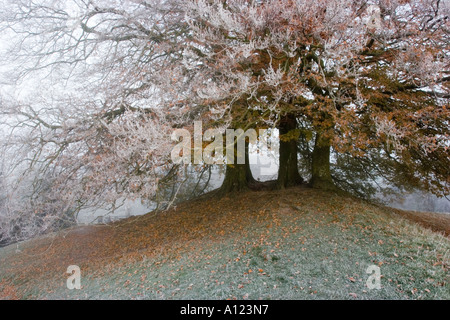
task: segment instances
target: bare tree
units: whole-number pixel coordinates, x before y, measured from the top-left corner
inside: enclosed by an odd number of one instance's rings
[[[45,216],[48,220],[59,219],[67,212],[74,214],[82,207],[116,206],[124,197],[150,199],[167,181],[176,177],[169,159],[171,129],[184,121],[187,116],[178,109],[175,103],[185,93],[184,84],[176,80],[177,70],[168,63],[181,58],[185,27],[183,23],[184,14],[177,6],[177,1],[103,1],[99,3],[92,1],[9,1],[1,9],[1,29],[10,46],[2,59],[10,68],[5,71],[3,79],[9,90],[3,97],[1,108],[1,123],[5,130],[2,149],[9,163],[9,201],[2,211],[2,216],[16,217],[24,214],[27,219],[9,219],[11,225],[30,230],[21,234],[26,237],[49,229],[54,223],[32,224],[32,217]]]

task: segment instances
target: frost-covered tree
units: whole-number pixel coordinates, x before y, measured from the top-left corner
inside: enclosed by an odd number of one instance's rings
[[[56,1],[52,0],[28,1],[5,1],[0,10],[1,39],[8,40],[2,50],[3,97],[1,107],[1,122],[6,137],[2,147],[11,165],[7,171],[29,184],[31,188],[20,194],[28,200],[25,207],[10,207],[9,214],[19,212],[77,212],[81,207],[110,205],[113,209],[122,198],[151,199],[160,194],[178,194],[179,184],[186,177],[170,159],[172,147],[170,136],[175,127],[193,130],[193,121],[201,120],[205,129],[214,127],[224,134],[226,128],[278,128],[280,133],[280,163],[276,187],[284,188],[306,180],[299,174],[298,157],[305,150],[299,141],[307,142],[310,182],[316,188],[335,189],[337,185],[351,190],[354,183],[345,177],[354,169],[367,168],[356,164],[369,161],[374,173],[388,163],[394,173],[402,174],[409,183],[420,185],[439,195],[449,193],[449,19],[449,1],[431,0],[239,0]],[[245,189],[255,183],[246,160],[245,165],[227,163],[223,191],[227,192]],[[347,157],[356,165],[332,172],[330,156],[334,151],[340,164]]]
[[[348,153],[353,157],[365,157],[373,148],[405,165],[411,179],[439,193],[448,193],[448,164],[449,112],[447,107],[449,95],[448,81],[449,63],[449,4],[439,1],[205,1],[189,1],[186,20],[192,31],[192,39],[184,53],[189,65],[186,72],[194,74],[200,97],[218,113],[227,115],[230,120],[244,126],[275,126],[281,130],[279,186],[288,186],[299,181],[296,157],[296,141],[301,133],[296,126],[296,119],[307,117],[315,141],[311,157],[311,184],[317,188],[334,189],[330,167],[331,148],[340,153]],[[246,175],[242,174],[235,177],[243,180]]]
[[[4,1],[0,9],[2,37],[2,80],[3,84],[1,109],[2,157],[8,164],[10,202],[1,213],[3,217],[28,216],[20,223],[12,218],[7,220],[21,228],[30,228],[27,236],[47,230],[43,225],[33,224],[30,216],[47,215],[59,212],[60,217],[66,212],[76,213],[80,208],[107,206],[114,209],[126,198],[148,200],[177,178],[175,167],[169,160],[171,148],[170,135],[174,127],[186,123],[189,117],[175,103],[184,93],[186,84],[176,80],[177,69],[169,64],[182,58],[183,42],[185,38],[184,12],[178,6],[178,1],[45,1]]]

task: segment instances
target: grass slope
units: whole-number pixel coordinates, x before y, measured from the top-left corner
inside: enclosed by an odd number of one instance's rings
[[[368,204],[356,199],[304,188],[294,188],[281,191],[250,192],[221,199],[207,199],[188,202],[166,212],[135,217],[107,226],[81,227],[0,249],[0,297],[8,299],[298,299],[450,299],[449,270],[450,239],[407,220],[393,210]],[[81,269],[82,290],[69,290],[66,286],[68,265],[78,265]],[[370,264],[379,266],[382,274],[381,289],[369,289],[366,284],[369,274],[365,273]]]

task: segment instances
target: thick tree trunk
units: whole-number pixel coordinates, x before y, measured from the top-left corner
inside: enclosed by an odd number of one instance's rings
[[[225,194],[226,193],[243,191],[248,189],[248,184],[247,180],[245,164],[227,164],[226,167],[225,177],[221,187],[219,193]]]
[[[249,184],[256,184],[257,182],[253,177],[251,171],[249,162],[248,147],[249,144],[246,140],[245,147],[245,164],[237,164],[237,149],[235,144],[234,164],[227,164],[226,167],[225,177],[221,187],[218,191],[219,194],[225,194],[233,192],[239,192],[244,191],[249,189]]]
[[[336,188],[334,184],[331,176],[330,163],[330,152],[331,148],[330,139],[319,132],[317,132],[314,149],[312,155],[312,175],[311,184],[313,188],[328,190],[335,190]]]
[[[281,189],[299,184],[303,182],[298,170],[298,161],[297,156],[298,152],[297,143],[298,137],[295,131],[297,128],[296,116],[289,114],[280,118],[279,131],[280,138],[279,153],[279,164],[278,177],[276,186]]]

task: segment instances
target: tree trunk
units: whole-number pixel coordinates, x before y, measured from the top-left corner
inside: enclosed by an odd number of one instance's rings
[[[249,158],[249,143],[247,140],[245,143],[245,164],[246,180],[248,185],[252,185],[258,183],[258,182],[253,176],[251,170]]]
[[[219,192],[223,194],[233,192],[243,191],[248,189],[248,185],[247,181],[245,164],[227,164],[226,167],[225,177],[222,185]]]
[[[227,164],[226,166],[225,177],[221,187],[218,191],[219,194],[225,194],[233,192],[239,192],[244,191],[249,189],[249,184],[256,184],[257,182],[253,177],[251,171],[249,162],[248,147],[249,144],[247,140],[245,143],[245,164],[237,164],[237,144],[234,145],[235,150],[234,155],[234,164]]]
[[[331,146],[330,139],[326,137],[322,133],[318,131],[316,137],[314,149],[312,155],[312,175],[311,184],[313,188],[328,190],[335,190],[336,188],[332,180],[330,166],[330,154]]]
[[[297,129],[297,121],[295,115],[289,114],[280,118],[279,131],[280,138],[279,153],[279,166],[277,184],[277,188],[281,189],[299,184],[303,182],[298,170],[298,161],[297,157],[298,151],[297,144],[298,136],[295,130]]]

